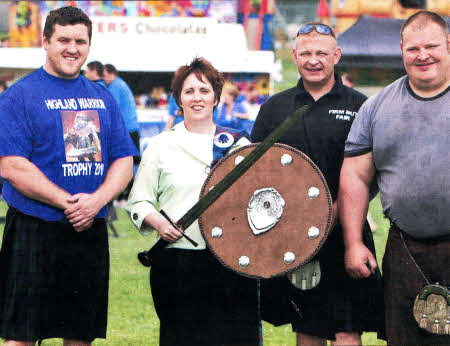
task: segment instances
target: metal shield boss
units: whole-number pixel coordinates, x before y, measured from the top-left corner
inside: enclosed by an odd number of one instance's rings
[[[321,172],[308,156],[296,149],[284,144],[275,144],[206,210],[199,218],[200,229],[209,249],[227,267],[245,276],[257,278],[270,278],[286,274],[299,268],[310,261],[319,250],[327,237],[331,221],[332,199],[326,182]],[[220,181],[253,150],[256,144],[252,144],[243,147],[227,155],[212,169],[203,186],[200,197],[202,197]]]

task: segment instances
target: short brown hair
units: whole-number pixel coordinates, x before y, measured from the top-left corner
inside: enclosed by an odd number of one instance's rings
[[[89,43],[90,45],[92,34],[92,23],[88,16],[84,12],[78,8],[70,6],[66,6],[49,12],[45,22],[43,34],[47,41],[49,41],[54,32],[55,23],[62,26],[79,24],[83,24],[88,28]]]
[[[203,81],[202,76],[203,74],[211,84],[215,95],[216,102],[218,102],[220,98],[222,91],[224,83],[225,82],[222,74],[218,70],[214,68],[210,62],[203,58],[196,57],[189,65],[184,65],[179,68],[175,73],[172,82],[172,89],[174,98],[181,111],[182,111],[180,99],[181,97],[181,93],[184,82],[190,74],[194,73],[197,78],[201,81]]]
[[[104,66],[101,62],[97,61],[94,61],[90,62],[85,66],[91,70],[95,70],[97,73],[99,77],[101,77],[103,76]]]
[[[105,71],[110,74],[115,74],[113,75],[118,76],[118,72],[114,65],[110,64],[105,64],[104,67],[104,71]]]
[[[431,22],[435,23],[441,27],[446,37],[449,33],[449,27],[447,22],[443,18],[443,17],[436,13],[430,11],[422,10],[414,14],[409,17],[403,24],[400,31],[401,35],[401,39],[403,39],[403,34],[404,30],[414,22],[421,19],[421,25],[425,25]]]

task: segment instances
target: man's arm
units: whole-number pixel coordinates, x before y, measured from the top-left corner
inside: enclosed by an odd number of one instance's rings
[[[65,210],[65,215],[77,231],[81,231],[91,226],[94,218],[102,208],[122,191],[128,184],[132,177],[133,160],[131,156],[127,156],[116,160],[112,163],[107,172],[105,180],[101,186],[92,194],[80,193],[73,196],[69,199],[71,206]]]
[[[363,155],[345,158],[343,164],[340,175],[340,187],[338,195],[339,215],[343,230],[343,236],[346,250],[345,253],[345,261],[346,269],[349,275],[354,278],[359,278],[368,277],[374,271],[377,266],[375,258],[368,248],[363,244],[362,237],[362,229],[366,218],[369,202],[369,188],[375,173],[375,169],[373,162],[372,151]]]
[[[35,165],[26,158],[19,156],[4,156],[0,158],[0,168],[1,176],[7,180],[14,188],[26,196],[30,198],[60,209],[66,209],[69,205],[68,199],[72,196],[69,193],[59,187],[47,178],[43,172]]]

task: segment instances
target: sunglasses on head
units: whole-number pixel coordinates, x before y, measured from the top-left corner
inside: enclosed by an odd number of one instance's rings
[[[335,38],[335,36],[331,28],[328,26],[324,24],[306,24],[299,29],[297,35],[309,34],[314,28],[316,32],[317,32],[324,35],[330,35]]]

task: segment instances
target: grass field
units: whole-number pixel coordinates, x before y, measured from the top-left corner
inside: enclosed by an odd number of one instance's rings
[[[137,232],[126,214],[123,210],[118,209],[119,218],[115,225],[120,234],[120,238],[110,238],[111,267],[110,282],[110,291],[108,321],[108,334],[106,340],[97,340],[94,345],[158,345],[159,331],[159,321],[155,312],[149,286],[149,270],[141,265],[135,257],[138,252],[151,246],[153,241],[152,237],[143,237]],[[265,346],[295,345],[295,335],[291,330],[290,324],[278,328],[264,322],[263,326],[264,334],[264,342]],[[388,223],[382,216],[380,203],[378,197],[370,205],[371,214],[379,227],[374,234],[378,260],[381,261],[384,251],[384,246],[386,239]],[[363,345],[386,345],[381,341],[376,339],[374,333],[365,333],[363,337]],[[60,345],[61,341],[57,339],[44,340],[43,345]],[[6,213],[6,206],[5,202],[0,202],[0,217]],[[2,235],[4,225],[0,223],[0,235]]]

